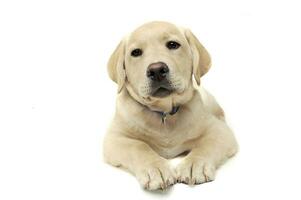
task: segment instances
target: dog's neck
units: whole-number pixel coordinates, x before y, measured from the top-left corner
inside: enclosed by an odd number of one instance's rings
[[[157,113],[161,116],[162,122],[164,125],[167,115],[173,115],[177,113],[180,107],[181,106],[173,106],[171,111],[169,112],[156,111],[152,111],[152,110],[150,111]]]
[[[144,107],[151,112],[155,113],[159,115],[160,115],[162,122],[162,124],[165,124],[166,119],[168,115],[173,115],[177,113],[180,107],[181,106],[173,106],[171,111],[169,112],[160,111],[152,110],[147,106],[142,104],[134,99],[132,96],[131,98],[139,104]]]
[[[162,123],[164,124],[168,115],[173,115],[177,113],[180,107],[179,105],[175,106],[172,106],[171,110],[168,112],[164,111],[154,110],[150,108],[146,105],[145,105],[138,101],[131,95],[129,91],[128,92],[126,88],[124,92],[128,94],[131,99],[139,105],[144,108],[150,112],[154,113],[160,116],[161,118]]]

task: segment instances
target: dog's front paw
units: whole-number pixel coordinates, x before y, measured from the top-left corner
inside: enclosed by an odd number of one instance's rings
[[[175,173],[174,172],[170,167],[166,161],[158,161],[160,162],[156,162],[142,166],[138,169],[137,168],[135,173],[137,178],[140,183],[145,189],[152,190],[165,189],[169,186],[174,184],[176,181]]]
[[[195,184],[199,184],[211,181],[213,181],[215,177],[215,166],[210,162],[203,159],[193,158],[189,158],[189,157],[185,159],[177,166],[176,171],[177,181],[180,182],[192,185]]]

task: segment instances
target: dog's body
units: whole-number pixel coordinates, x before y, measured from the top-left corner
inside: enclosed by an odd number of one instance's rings
[[[122,166],[133,172],[144,187],[152,190],[166,187],[178,181],[193,184],[203,183],[214,179],[216,168],[224,161],[235,154],[237,150],[237,144],[231,130],[224,121],[223,111],[212,96],[201,87],[195,86],[200,84],[200,77],[209,70],[211,61],[208,53],[189,30],[181,29],[171,24],[163,22],[153,22],[140,27],[129,36],[121,42],[113,54],[108,64],[110,77],[119,84],[116,112],[112,123],[104,142],[104,156],[107,162],[115,166]],[[175,172],[169,165],[166,159],[175,157],[184,152],[190,152],[179,165]],[[193,83],[192,74],[196,80],[196,84]]]

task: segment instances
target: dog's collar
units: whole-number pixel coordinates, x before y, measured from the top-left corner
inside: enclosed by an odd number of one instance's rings
[[[161,116],[162,122],[164,125],[167,115],[173,115],[177,113],[180,107],[181,106],[173,106],[171,111],[169,112],[164,112],[160,111],[152,110],[147,106],[143,104],[138,101],[133,97],[132,98],[131,94],[127,91],[132,99],[137,103],[146,108],[150,111],[158,114]]]
[[[152,112],[155,112],[159,114],[160,115],[161,115],[162,122],[164,125],[167,115],[173,115],[177,113],[178,111],[180,106],[173,106],[171,111],[169,112],[154,111]]]

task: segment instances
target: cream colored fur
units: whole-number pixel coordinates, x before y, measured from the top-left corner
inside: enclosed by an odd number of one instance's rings
[[[108,69],[111,79],[118,84],[118,95],[115,115],[104,141],[104,157],[107,162],[115,166],[121,166],[129,170],[135,175],[142,186],[150,190],[163,189],[177,181],[189,184],[198,184],[213,180],[215,176],[215,170],[226,160],[237,152],[237,143],[231,130],[225,122],[223,111],[214,98],[204,89],[200,86],[200,79],[210,68],[211,60],[207,51],[189,29],[180,28],[165,22],[151,22],[140,27],[122,40],[109,60]],[[149,95],[150,83],[146,75],[147,66],[158,61],[167,63],[170,69],[170,80],[176,91],[167,97],[161,98],[156,98]],[[167,159],[175,157],[182,153],[189,152],[180,164],[174,170],[169,164]],[[167,116],[165,123],[161,122],[161,116],[156,111],[170,112],[173,106],[181,106],[176,114]],[[165,43],[170,40],[176,41],[182,45],[178,50],[167,50]],[[130,52],[136,48],[140,48],[144,51],[142,57],[131,57]]]

